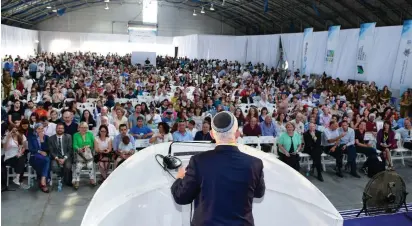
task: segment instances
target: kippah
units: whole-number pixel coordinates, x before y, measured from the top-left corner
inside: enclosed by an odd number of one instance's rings
[[[223,133],[229,131],[233,126],[235,121],[235,117],[234,116],[231,112],[226,111],[220,112],[213,117],[212,122],[212,129],[219,133]]]

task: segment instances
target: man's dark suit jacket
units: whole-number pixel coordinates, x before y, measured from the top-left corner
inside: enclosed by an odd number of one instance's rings
[[[253,198],[262,198],[265,192],[265,186],[263,170],[263,162],[259,159],[241,152],[236,146],[224,145],[219,145],[214,150],[201,153],[192,157],[186,169],[186,173],[184,179],[178,179],[172,184],[171,191],[176,203],[182,205],[190,204],[195,199],[193,221],[190,223],[195,226],[250,226],[254,225],[254,221],[252,213],[252,206]]]
[[[63,155],[61,152],[58,146],[58,140],[57,135],[52,135],[54,136],[49,137],[48,142],[51,158],[53,161],[57,156],[59,159],[63,159],[65,155],[70,161],[71,161],[73,157],[72,138],[72,136],[68,134],[63,134],[62,141],[63,151]]]
[[[305,145],[304,146],[304,153],[306,153],[310,155],[313,154],[322,153],[321,148],[322,150],[321,143],[321,137],[322,133],[320,131],[316,130],[315,133],[316,139],[317,137],[316,141],[313,139],[309,131],[306,131],[303,135]]]

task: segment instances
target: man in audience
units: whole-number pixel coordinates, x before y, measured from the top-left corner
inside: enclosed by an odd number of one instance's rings
[[[260,128],[257,124],[257,118],[253,117],[252,119],[251,117],[250,123],[249,123],[243,127],[243,135],[246,136],[261,136],[262,134],[261,126]]]
[[[109,121],[109,123],[113,123],[113,118],[110,113],[109,115],[109,110],[107,106],[105,106],[101,108],[101,113],[97,116],[96,125],[97,123],[96,127],[99,128],[101,124],[102,124],[101,119],[103,116],[106,116]]]
[[[341,127],[339,130],[339,134],[346,134],[340,139],[340,143],[338,148],[343,152],[341,153],[346,153],[348,156],[348,160],[347,164],[350,168],[351,169],[350,174],[356,178],[360,178],[360,177],[357,172],[356,162],[357,152],[356,154],[355,141],[355,131],[351,128],[349,128],[349,125],[347,121],[342,121]]]
[[[193,141],[193,137],[191,133],[186,131],[186,122],[184,121],[179,121],[178,124],[178,130],[173,133],[173,141],[183,142],[184,141]]]
[[[148,127],[143,124],[143,118],[139,116],[138,118],[137,116],[137,122],[136,126],[132,127],[129,132],[135,139],[146,139],[150,138],[153,134],[152,130]]]
[[[142,114],[141,109],[141,104],[137,104],[135,107],[135,112],[129,116],[128,121],[129,128],[132,128],[136,126],[137,122],[137,118],[142,118],[144,125],[146,122],[146,118],[144,114]]]
[[[197,141],[212,141],[213,139],[210,134],[210,124],[207,122],[203,122],[202,129],[202,130],[197,132],[195,135],[194,140]]]
[[[72,136],[77,132],[78,132],[78,124],[73,121],[73,113],[70,111],[66,111],[63,113],[64,129],[65,133],[68,134]]]
[[[50,136],[48,137],[55,135],[56,133],[56,124],[51,122],[49,122],[48,118],[46,116],[42,116],[41,118],[40,116],[39,122],[43,124],[44,130],[45,135]]]
[[[114,125],[109,123],[109,120],[107,116],[102,116],[101,119],[101,125],[106,125],[108,128],[108,135],[113,138],[114,137],[118,135],[119,133],[119,129],[118,131]],[[96,129],[100,129],[98,128],[96,127]],[[96,133],[97,135],[97,132]]]
[[[262,134],[262,136],[271,136],[276,137],[277,135],[276,129],[277,130],[275,123],[272,122],[272,117],[269,115],[268,114],[265,118],[264,122],[261,123],[260,126]],[[261,147],[264,152],[270,152],[271,148],[274,145],[272,144],[261,144]]]
[[[119,146],[122,141],[122,139],[124,136],[128,136],[129,137],[129,141],[135,148],[135,141],[134,137],[130,134],[127,133],[127,125],[125,124],[121,124],[119,127],[120,134],[117,135],[113,140],[113,151],[116,152],[119,150]],[[135,149],[134,147],[133,149]]]
[[[324,148],[324,152],[332,156],[336,159],[336,175],[339,177],[343,177],[342,171],[341,171],[343,163],[343,159],[342,151],[339,147],[340,139],[346,136],[347,132],[343,132],[339,134],[338,125],[339,124],[335,121],[330,121],[329,123],[329,127],[325,129],[322,135],[322,143],[321,143]]]
[[[398,133],[400,133],[402,139],[404,143],[403,142],[403,147],[407,149],[412,150],[412,130],[411,119],[407,118],[405,118],[404,121],[404,127],[400,129],[397,130]]]
[[[58,123],[55,128],[56,128],[55,134],[51,136],[48,140],[48,145],[50,152],[51,159],[53,160],[51,164],[52,171],[57,174],[60,179],[68,186],[72,186],[72,163],[73,153],[72,140],[72,136],[64,133],[64,123]]]

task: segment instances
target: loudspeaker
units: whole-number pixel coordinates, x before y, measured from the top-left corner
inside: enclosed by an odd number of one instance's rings
[[[178,52],[178,47],[175,47],[175,53],[174,57],[177,58]]]

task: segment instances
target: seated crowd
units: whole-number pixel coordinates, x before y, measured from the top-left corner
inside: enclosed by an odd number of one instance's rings
[[[150,68],[131,65],[129,55],[124,56],[112,55],[103,56],[92,53],[75,52],[58,54],[44,53],[28,60],[8,57],[3,69],[2,135],[3,139],[2,173],[2,186],[5,182],[6,165],[12,167],[16,175],[12,182],[26,188],[22,182],[25,169],[30,165],[36,172],[40,190],[49,193],[48,183],[51,179],[51,171],[65,184],[78,189],[82,170],[87,167],[91,186],[96,184],[96,166],[101,175],[100,183],[109,176],[111,163],[115,168],[141,148],[151,144],[173,141],[214,141],[209,132],[211,119],[219,111],[231,111],[238,121],[242,137],[267,136],[276,137],[277,143],[257,145],[265,152],[270,152],[275,144],[280,159],[293,168],[299,171],[299,152],[310,154],[319,180],[323,181],[321,157],[323,152],[336,158],[336,174],[342,178],[342,168],[349,169],[352,176],[359,177],[356,167],[357,152],[372,158],[377,157],[389,168],[393,168],[390,151],[397,147],[394,130],[398,131],[406,149],[412,150],[411,135],[412,129],[410,117],[412,102],[412,95],[407,91],[403,93],[400,102],[400,111],[397,110],[388,87],[378,90],[374,82],[370,84],[345,82],[324,75],[320,76],[278,71],[261,64],[256,65],[216,60],[191,60],[183,58],[157,57],[156,67]],[[347,164],[343,167],[343,154],[348,155]],[[368,164],[361,168],[367,170]]]

